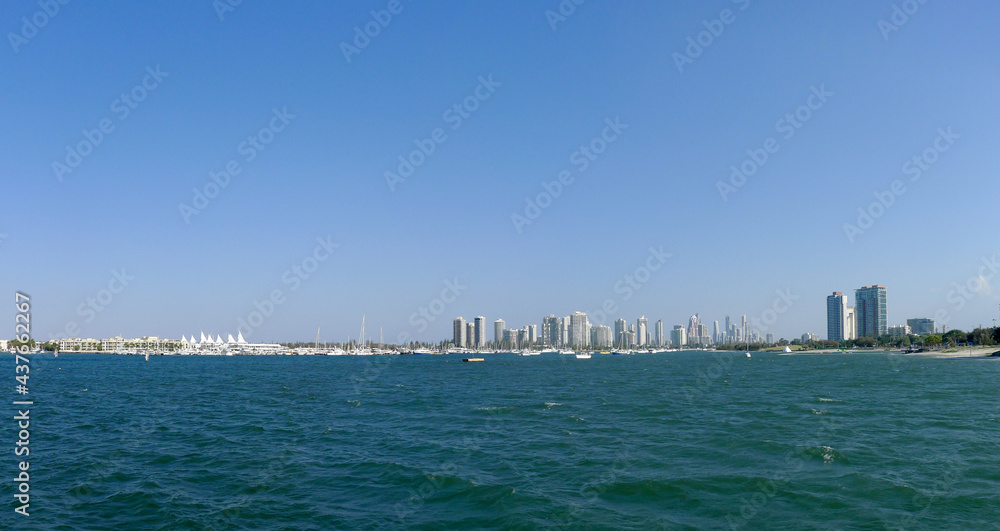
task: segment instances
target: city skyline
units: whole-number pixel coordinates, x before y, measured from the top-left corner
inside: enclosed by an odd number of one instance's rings
[[[450,337],[453,316],[502,315],[512,323],[537,323],[539,316],[582,311],[613,328],[615,319],[662,318],[664,336],[698,312],[711,334],[727,312],[758,318],[796,298],[770,328],[780,338],[826,330],[824,298],[834,291],[880,282],[892,288],[888,325],[923,316],[966,331],[997,318],[999,251],[982,233],[994,226],[1000,82],[997,32],[965,23],[997,8],[984,2],[929,4],[887,33],[893,4],[861,1],[794,6],[726,0],[717,5],[583,3],[562,21],[547,16],[556,3],[402,4],[383,26],[385,1],[298,6],[244,3],[220,14],[208,3],[104,6],[68,2],[35,34],[22,28],[41,8],[33,2],[0,4],[0,21],[10,34],[0,59],[6,78],[0,110],[12,125],[0,143],[6,197],[14,198],[16,214],[0,219],[0,251],[21,259],[6,262],[0,289],[29,293],[38,310],[33,322],[36,337],[180,336],[196,329],[232,330],[245,321],[248,340],[312,341],[319,326],[328,341],[356,337],[362,316],[389,333],[429,341]]]

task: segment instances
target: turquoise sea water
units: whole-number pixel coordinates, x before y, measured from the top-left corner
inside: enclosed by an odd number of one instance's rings
[[[0,424],[5,498],[0,529],[463,529],[492,528],[687,529],[999,529],[1000,523],[1000,365],[994,360],[944,360],[881,354],[783,355],[687,352],[650,355],[593,357],[492,355],[484,363],[464,364],[455,356],[350,357],[196,357],[36,356],[31,361],[31,516],[13,513],[15,406]],[[8,402],[15,400],[13,357],[4,355],[0,370],[9,375]]]

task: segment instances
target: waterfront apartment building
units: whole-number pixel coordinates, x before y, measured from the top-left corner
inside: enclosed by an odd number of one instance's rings
[[[612,330],[610,326],[600,325],[595,325],[591,327],[591,343],[594,348],[610,348],[612,345]]]
[[[474,322],[466,322],[466,348],[475,348],[476,344],[475,339],[475,329]]]
[[[549,315],[543,319],[541,334],[541,340],[544,345],[553,346],[562,346],[565,344],[563,335],[564,323],[564,318],[553,315]]]
[[[453,321],[453,344],[457,347],[465,347],[466,343],[466,322],[463,317],[460,316]]]
[[[888,328],[889,336],[896,337],[904,337],[910,335],[912,332],[910,325],[893,325]]]
[[[570,315],[569,322],[570,345],[577,347],[583,347],[588,346],[589,342],[588,319],[586,313],[577,311]]]
[[[935,323],[934,319],[922,318],[916,318],[914,319],[908,319],[907,323],[911,328],[912,333],[919,336],[933,334],[935,330]]]
[[[655,335],[654,342],[655,340],[655,346],[661,347],[666,345],[666,339],[664,333],[662,320],[657,320],[655,327]]]
[[[856,306],[858,333],[858,337],[877,337],[888,333],[887,316],[887,290],[885,285],[871,285],[856,290]]]
[[[501,319],[497,319],[494,323],[494,342],[499,346],[503,341],[505,328],[505,321]]]
[[[625,320],[619,317],[614,323],[614,338],[613,338],[615,346],[622,346],[626,345],[625,340],[625,334],[629,331]]]
[[[487,343],[485,317],[481,316],[477,316],[474,320],[474,340],[475,348],[485,348]]]
[[[682,347],[687,345],[687,341],[686,332],[684,325],[679,324],[674,326],[674,328],[671,333],[671,339],[673,346],[678,347]]]
[[[847,307],[845,314],[845,340],[853,340],[857,339],[857,316],[855,307]]]
[[[844,341],[846,338],[845,330],[846,326],[847,309],[846,300],[842,292],[833,292],[833,294],[827,297],[827,334],[828,340],[835,341]]]
[[[647,346],[648,319],[644,316],[640,316],[637,320],[636,327],[636,339],[638,346]]]

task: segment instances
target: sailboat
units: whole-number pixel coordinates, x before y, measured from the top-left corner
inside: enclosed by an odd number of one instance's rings
[[[746,326],[744,324],[744,334],[746,338],[746,351],[745,353],[747,358],[751,358],[751,355],[749,349],[749,335],[747,332]]]

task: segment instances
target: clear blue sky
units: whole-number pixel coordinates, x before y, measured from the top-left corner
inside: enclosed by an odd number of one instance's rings
[[[281,289],[284,300],[252,335],[253,340],[312,340],[320,326],[324,341],[356,337],[364,314],[370,331],[435,340],[449,337],[454,316],[504,318],[510,327],[539,322],[548,313],[594,312],[608,298],[630,323],[641,314],[672,327],[697,312],[707,321],[767,310],[782,288],[801,298],[770,329],[780,337],[825,333],[825,295],[876,283],[888,285],[890,325],[948,310],[953,329],[991,323],[1000,302],[1000,287],[981,287],[960,309],[949,291],[979,275],[981,259],[999,254],[997,197],[1000,162],[1000,7],[994,1],[926,2],[885,39],[879,21],[892,22],[893,1],[689,3],[587,1],[553,29],[545,13],[560,2],[407,2],[349,62],[341,47],[389,1],[295,3],[248,1],[219,17],[210,0],[158,3],[69,2],[30,38],[11,40],[40,9],[38,2],[13,0],[0,3],[0,117],[0,171],[6,210],[0,221],[3,293],[22,289],[33,297],[36,338],[62,335],[72,321],[82,337],[231,333],[273,289]],[[842,228],[898,178],[907,190],[852,244]],[[391,192],[384,175],[438,127],[448,136],[413,174]],[[716,186],[771,137],[780,149],[725,202]],[[573,182],[519,234],[510,218],[567,169]],[[187,224],[179,210],[233,159],[242,171]],[[60,183],[52,167],[104,120],[115,127]],[[651,246],[673,254],[630,298],[614,290],[616,284],[646,261]],[[628,126],[583,172],[570,158],[617,117]],[[915,183],[902,167],[949,127],[958,136]],[[340,246],[294,289],[282,276],[313,253],[317,238],[328,236]],[[409,317],[439,297],[448,278],[468,287],[422,332]],[[726,8],[735,17],[680,73],[676,57]],[[833,93],[789,139],[777,122],[808,102],[813,86]],[[481,75],[499,83],[456,130],[444,112],[474,95]],[[166,74],[123,119],[119,100],[158,66]],[[133,279],[98,312],[80,309],[122,270]],[[271,123],[283,128],[251,162],[241,143]],[[275,108],[295,115],[287,125],[271,119]]]

